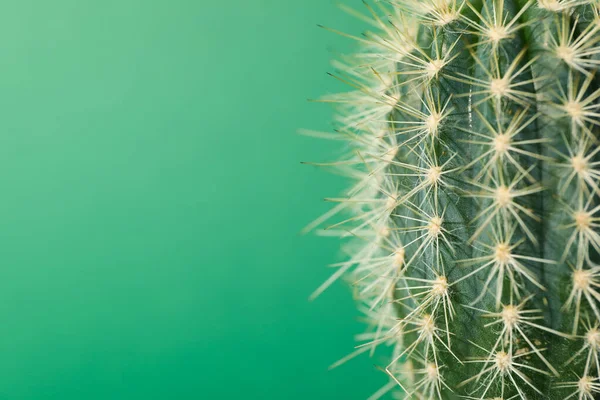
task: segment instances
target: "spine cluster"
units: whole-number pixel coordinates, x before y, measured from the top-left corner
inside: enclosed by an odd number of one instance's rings
[[[336,104],[335,133],[306,131],[307,135],[342,141],[346,154],[337,161],[310,164],[334,170],[350,178],[353,185],[340,196],[326,199],[334,206],[305,229],[342,239],[347,259],[335,265],[336,270],[311,296],[316,297],[342,276],[349,280],[368,325],[355,350],[332,366],[337,366],[362,353],[387,357],[381,366],[389,381],[370,397],[375,400],[394,392],[398,398],[431,399],[567,399],[592,400],[600,395],[600,154],[600,82],[595,73],[600,60],[600,2],[573,0],[394,0],[365,5],[365,13],[345,8],[370,26],[360,37],[325,28],[359,42],[360,52],[335,60],[333,77],[349,85],[350,91],[326,96],[319,101]]]

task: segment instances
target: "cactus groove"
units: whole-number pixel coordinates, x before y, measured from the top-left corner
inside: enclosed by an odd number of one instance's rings
[[[349,281],[368,326],[353,351],[332,366],[336,367],[361,354],[371,354],[389,381],[373,393],[371,400],[393,395],[401,399],[565,399],[592,400],[600,397],[600,119],[600,79],[595,73],[600,62],[600,2],[581,0],[394,0],[364,4],[362,10],[344,8],[370,25],[361,36],[324,28],[358,42],[358,52],[335,60],[332,76],[348,85],[348,91],[323,97],[320,101],[336,105],[335,132],[306,132],[313,136],[343,142],[344,154],[339,160],[310,163],[342,174],[351,180],[350,188],[338,197],[328,198],[332,209],[305,228],[323,235],[340,237],[347,259],[337,264],[334,274],[313,293],[315,298],[340,277]]]

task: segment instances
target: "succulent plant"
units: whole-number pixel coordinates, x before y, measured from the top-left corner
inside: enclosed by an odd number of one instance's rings
[[[319,101],[336,104],[335,131],[306,133],[343,142],[344,154],[339,160],[313,164],[345,175],[353,183],[341,196],[329,199],[333,208],[306,228],[342,240],[347,259],[334,265],[338,270],[312,294],[316,297],[341,276],[349,281],[368,326],[353,353],[336,363],[334,367],[361,353],[376,354],[389,382],[373,394],[371,400],[390,395],[403,399],[600,399],[600,206],[600,78],[595,73],[600,62],[600,2],[580,0],[393,0],[366,4],[362,11],[345,8],[370,25],[360,37],[325,28],[358,41],[358,52],[336,59],[332,76],[348,85],[349,91],[326,96]]]

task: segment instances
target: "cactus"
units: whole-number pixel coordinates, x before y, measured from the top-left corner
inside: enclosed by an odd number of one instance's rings
[[[600,146],[600,78],[594,74],[600,62],[600,2],[581,0],[393,0],[366,4],[362,11],[344,8],[370,25],[360,37],[324,28],[358,41],[358,52],[336,59],[332,76],[350,86],[349,91],[326,96],[319,100],[336,106],[335,132],[305,132],[311,135],[343,142],[344,154],[338,161],[310,163],[345,175],[353,184],[341,196],[327,199],[334,207],[306,228],[322,235],[340,237],[347,258],[312,296],[318,296],[340,276],[348,280],[368,325],[354,351],[334,366],[362,353],[373,354],[388,380],[370,399],[393,395],[402,399],[600,399]]]

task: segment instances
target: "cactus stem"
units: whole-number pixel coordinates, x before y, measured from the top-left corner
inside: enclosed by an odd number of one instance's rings
[[[422,400],[512,400],[516,399],[593,400],[600,392],[600,127],[600,0],[390,0],[366,5],[365,15],[343,7],[370,26],[358,37],[325,28],[360,43],[360,53],[339,56],[330,75],[351,88],[348,92],[325,96],[322,101],[336,105],[335,134],[311,131],[304,134],[344,144],[344,152],[340,159],[312,164],[350,178],[354,183],[341,194],[326,199],[334,207],[307,227],[321,235],[343,239],[342,250],[350,259],[332,264],[335,272],[311,295],[312,299],[342,276],[349,282],[369,327],[356,337],[358,347],[330,367],[336,367],[362,353],[387,352],[381,368],[390,378],[369,400],[378,400],[398,386],[397,396]]]

